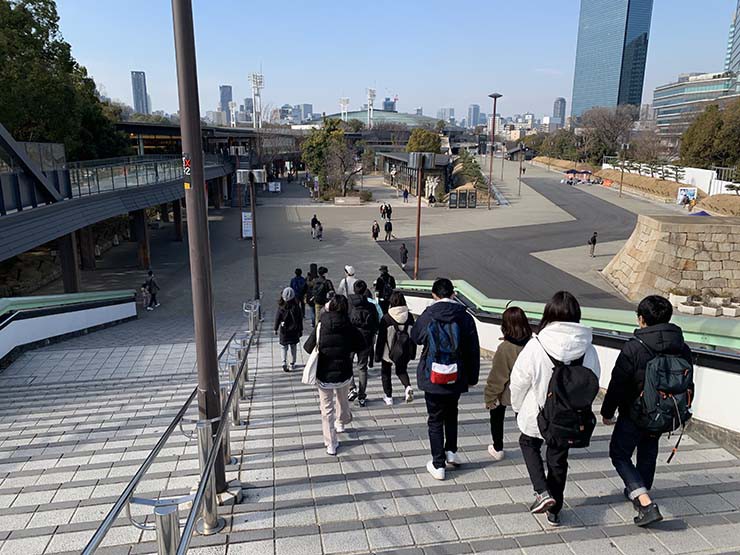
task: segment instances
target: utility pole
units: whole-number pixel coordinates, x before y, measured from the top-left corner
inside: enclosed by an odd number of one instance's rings
[[[416,233],[416,239],[414,265],[414,280],[418,279],[420,247],[420,232],[421,210],[422,185],[425,162],[425,156],[423,153],[419,155],[419,161],[417,169],[417,210]],[[434,156],[434,154],[430,154],[430,156]]]
[[[203,158],[193,21],[191,0],[172,0],[172,4],[179,100],[184,182],[188,227],[189,252],[198,383],[197,391],[199,415],[200,420],[214,419],[220,416],[221,412],[219,375],[211,281],[211,264]],[[217,457],[214,470],[217,492],[226,491],[225,470],[223,457]],[[214,420],[213,427],[214,434],[219,422]]]
[[[250,202],[252,222],[252,249],[253,261],[254,283],[255,292],[254,297],[255,301],[260,299],[259,272],[259,265],[257,239],[256,205],[256,190],[254,177],[254,173],[250,171],[249,175],[250,197]]]
[[[491,146],[489,154],[489,174],[488,197],[488,210],[491,210],[491,198],[493,191],[493,158],[495,147],[495,136],[496,114],[497,99],[501,97],[502,95],[498,93],[492,93],[487,96],[493,99],[493,109],[491,125]]]
[[[626,154],[626,149],[629,148],[629,144],[622,144],[621,147],[621,174],[619,192],[619,198],[621,198],[622,194],[624,175],[625,170]]]
[[[519,147],[519,172],[518,193],[518,197],[521,197],[522,173],[522,168],[524,153],[524,144],[520,142]]]

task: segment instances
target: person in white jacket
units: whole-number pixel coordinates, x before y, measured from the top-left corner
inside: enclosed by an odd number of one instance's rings
[[[535,500],[529,509],[533,513],[548,512],[547,519],[552,526],[558,526],[567,474],[568,448],[546,447],[547,475],[544,469],[541,450],[544,443],[538,427],[537,417],[546,400],[549,383],[553,373],[553,359],[568,364],[583,357],[583,366],[591,370],[599,378],[600,366],[597,354],[592,344],[592,328],[580,324],[581,312],[577,299],[568,292],[560,291],[546,304],[538,333],[534,339],[529,341],[519,355],[512,370],[510,381],[511,405],[517,417],[517,424],[521,432],[519,443],[535,494]]]
[[[355,270],[353,266],[349,265],[344,266],[345,277],[341,280],[339,285],[337,289],[337,294],[343,295],[349,298],[349,296],[354,294],[354,285],[358,280],[355,276]]]

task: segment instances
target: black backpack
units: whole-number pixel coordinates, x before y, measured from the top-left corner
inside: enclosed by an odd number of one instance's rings
[[[314,304],[324,305],[328,300],[329,292],[333,290],[333,287],[330,281],[325,278],[317,281],[314,286],[313,294]]]
[[[382,275],[378,278],[380,282],[378,289],[379,294],[381,298],[385,300],[389,300],[394,291],[395,287],[395,279],[389,275],[384,276]]]
[[[412,341],[408,332],[409,325],[408,321],[402,325],[399,324],[394,321],[393,326],[394,330],[393,343],[389,351],[389,357],[394,364],[398,367],[405,367],[415,356],[415,345]]]
[[[351,325],[359,330],[377,332],[377,326],[372,316],[378,316],[375,307],[368,302],[360,306],[350,306],[349,317]]]
[[[558,361],[545,351],[553,364],[553,373],[549,383],[546,401],[539,414],[537,420],[540,432],[547,445],[555,447],[581,448],[588,447],[596,424],[596,418],[592,409],[592,404],[599,391],[598,379],[592,370],[583,366],[584,356],[568,364]]]
[[[299,331],[301,328],[301,320],[297,319],[300,317],[295,314],[295,309],[289,306],[285,308],[285,311],[282,324],[283,328],[286,333],[293,333]]]
[[[638,337],[635,337],[653,357],[648,362],[645,369],[645,378],[642,392],[632,405],[629,416],[638,427],[652,434],[669,433],[681,428],[680,436],[667,461],[670,462],[678,449],[686,423],[691,419],[692,392],[690,388],[693,383],[693,365],[682,356],[655,352]]]

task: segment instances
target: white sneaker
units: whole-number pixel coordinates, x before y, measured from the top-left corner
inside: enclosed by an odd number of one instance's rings
[[[393,404],[393,398],[391,397],[384,397],[383,399],[386,405],[388,406],[392,406]]]
[[[497,462],[503,460],[505,457],[505,453],[503,449],[500,451],[496,451],[493,445],[489,445],[488,448],[488,452],[493,459]]]
[[[445,480],[446,472],[445,468],[435,468],[431,460],[427,463],[426,468],[430,475],[435,479],[440,481]]]
[[[341,433],[345,432],[345,428],[344,424],[339,421],[336,421],[335,424],[335,429],[337,433]]]
[[[331,445],[327,447],[326,452],[327,450],[327,454],[334,456],[336,455],[339,444],[339,440],[335,445]]]
[[[447,451],[446,454],[446,463],[456,467],[460,466],[462,464],[462,460],[456,452]]]
[[[414,397],[413,389],[409,386],[407,386],[405,392],[405,399],[406,403],[410,403],[413,401]]]
[[[154,309],[153,307],[149,306],[145,308],[147,309],[145,310],[149,311],[153,311]]]
[[[161,303],[157,302],[154,306],[156,307],[154,308],[161,306]]]
[[[291,371],[295,370],[295,363],[293,362],[289,364],[289,370]]]

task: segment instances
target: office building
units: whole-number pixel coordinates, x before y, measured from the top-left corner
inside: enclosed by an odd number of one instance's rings
[[[581,0],[571,111],[571,115],[577,118],[590,109],[596,107],[615,107],[619,105],[641,105],[647,50],[652,12],[653,0]]]
[[[385,111],[396,111],[396,98],[392,99],[389,97],[385,97],[385,98],[382,104],[382,109]]]
[[[467,124],[468,127],[475,127],[478,123],[479,118],[480,114],[480,106],[476,104],[471,104],[468,109]]]
[[[481,126],[486,126],[488,122],[488,116],[486,113],[480,112],[479,117],[476,125]]]
[[[566,101],[564,97],[559,97],[554,100],[552,117],[559,119],[561,125],[565,122],[566,114]]]
[[[220,99],[218,107],[219,111],[228,112],[229,110],[229,103],[233,101],[232,90],[232,85],[220,85],[219,88],[219,97]]]
[[[740,0],[738,2],[735,11],[732,16],[731,21],[724,67],[725,71],[732,71],[736,73],[740,73]]]
[[[420,116],[424,115],[423,114],[423,107],[417,107],[415,111],[415,115]]]
[[[455,112],[454,108],[450,107],[451,108],[441,108],[437,113],[437,118],[446,122],[450,122],[450,123],[454,122],[455,116]]]
[[[133,98],[134,112],[142,114],[150,114],[151,112],[149,97],[147,90],[145,71],[131,71],[132,92]]]

